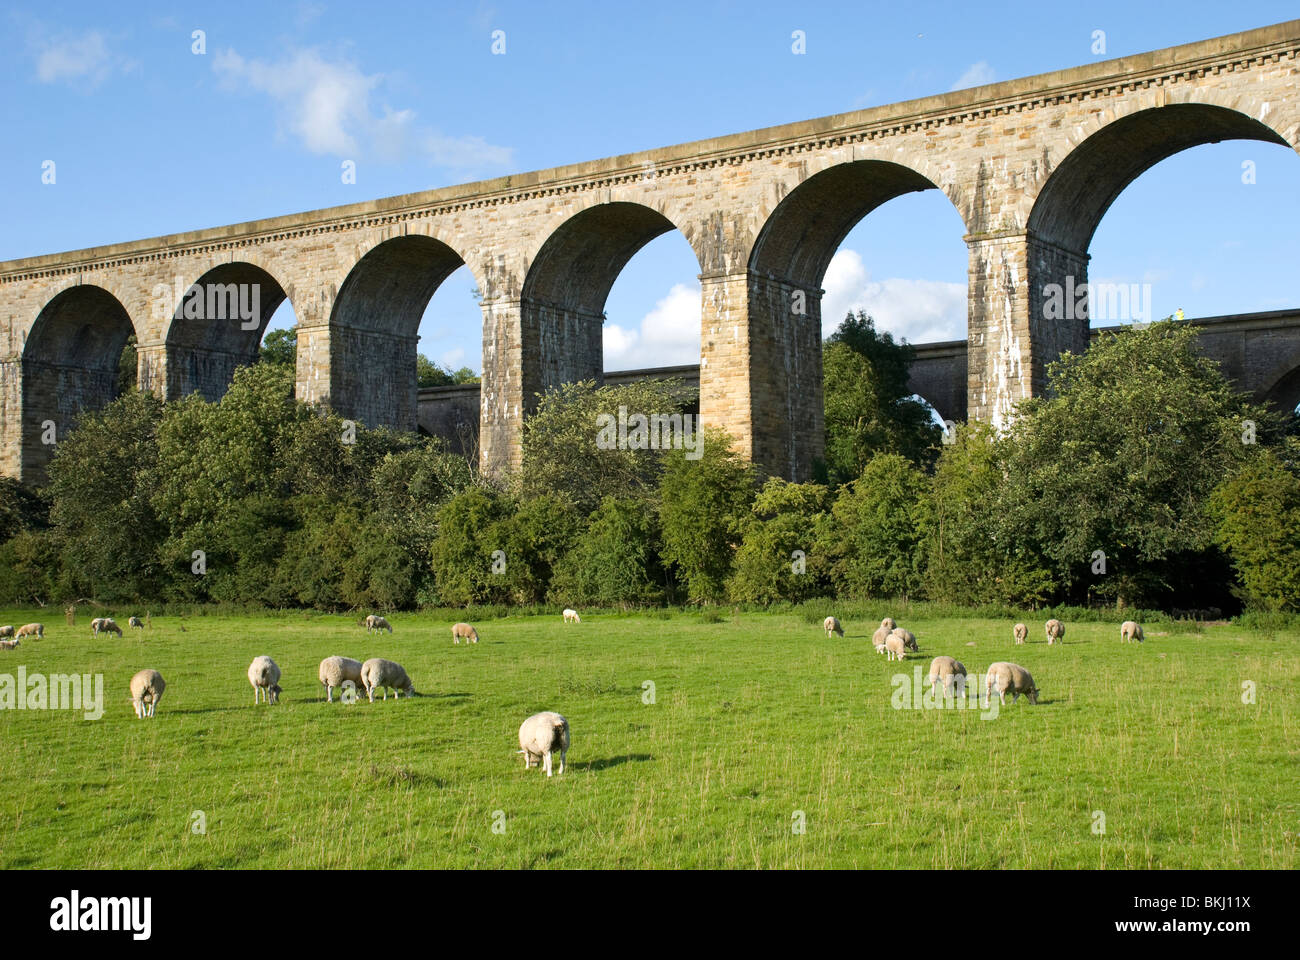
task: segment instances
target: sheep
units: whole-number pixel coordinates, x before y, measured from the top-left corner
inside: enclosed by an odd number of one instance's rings
[[[1050,645],[1057,641],[1062,641],[1065,630],[1063,623],[1056,619],[1051,619],[1046,622],[1045,628],[1047,639],[1047,643]]]
[[[826,632],[828,638],[834,635],[844,636],[844,630],[839,620],[833,616],[827,616],[823,622],[823,627]]]
[[[160,673],[152,669],[144,669],[135,674],[130,682],[131,697],[137,718],[153,717],[158,703],[165,690],[166,684]]]
[[[1028,634],[1028,627],[1023,623],[1016,623],[1013,629],[1013,635],[1015,644],[1020,645],[1026,642]]]
[[[373,703],[373,693],[375,689],[383,688],[386,701],[388,687],[395,691],[395,699],[400,699],[403,692],[409,697],[416,697],[416,691],[404,668],[394,662],[380,658],[370,658],[361,667],[361,679],[369,700]]]
[[[890,633],[886,639],[885,646],[887,653],[887,659],[891,661],[896,660],[902,660],[906,659],[904,638],[896,631]]]
[[[891,635],[899,636],[906,648],[915,652],[919,652],[919,647],[915,636],[909,631],[900,627],[896,627],[891,631]]]
[[[0,649],[8,650],[12,650],[20,645],[21,641],[14,639],[7,639],[3,640],[0,640]]]
[[[248,678],[255,691],[255,706],[261,701],[261,697],[264,693],[268,705],[278,702],[278,697],[282,691],[278,684],[281,674],[280,667],[268,656],[263,655],[255,658],[248,668]]]
[[[461,638],[466,638],[468,643],[477,643],[479,639],[476,629],[468,623],[460,622],[452,626],[452,635],[454,643],[459,644]]]
[[[393,628],[384,617],[376,615],[368,615],[365,619],[366,630],[368,634],[374,632],[379,632],[386,629],[391,635]]]
[[[140,618],[136,616],[131,616],[128,620],[128,626],[131,628],[144,629],[144,624]]]
[[[544,768],[548,778],[552,776],[552,754],[557,751],[561,754],[559,773],[563,774],[565,767],[565,757],[570,746],[570,734],[568,722],[564,716],[552,711],[544,711],[531,716],[522,723],[519,732],[520,753],[524,754],[526,770],[530,768],[535,757]]]
[[[936,683],[942,679],[945,695],[951,694],[955,686],[959,694],[969,695],[965,689],[966,669],[962,663],[949,656],[939,656],[932,660],[929,670],[928,681],[933,688]],[[958,677],[962,678],[959,682]]]
[[[885,653],[885,643],[888,636],[896,627],[895,621],[891,618],[886,617],[882,619],[880,627],[873,634],[872,641],[878,653]]]
[[[1005,705],[1005,693],[1009,691],[1013,692],[1013,704],[1017,700],[1019,695],[1024,693],[1031,704],[1036,704],[1039,692],[1031,675],[1021,665],[1005,662],[997,662],[990,665],[985,674],[985,699],[987,703],[993,689],[998,691],[1001,704]]]
[[[327,702],[332,703],[332,689],[337,688],[343,688],[345,683],[350,681],[356,690],[362,687],[361,677],[362,663],[356,660],[340,656],[332,656],[324,659],[320,662],[318,675],[319,681],[325,686],[327,693]]]
[[[0,626],[0,638],[11,638],[14,636],[15,628],[11,625]]]
[[[98,618],[91,621],[92,632],[92,636],[96,636],[100,633],[116,633],[120,638],[123,632],[118,624],[111,618]]]
[[[40,623],[29,623],[18,628],[15,635],[16,639],[20,639],[32,636],[36,636],[43,639],[44,626]]]
[[[1130,642],[1135,640],[1140,643],[1144,641],[1143,627],[1135,621],[1126,621],[1121,625],[1120,632],[1121,642]]]
[[[573,608],[566,608],[563,612],[563,618],[565,623],[582,623],[578,614]]]

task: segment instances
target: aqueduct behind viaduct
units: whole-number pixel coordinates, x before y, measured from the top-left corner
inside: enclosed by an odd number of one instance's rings
[[[1088,318],[1049,319],[1043,303],[1046,284],[1086,281],[1089,242],[1111,201],[1140,173],[1179,150],[1225,139],[1260,140],[1300,149],[1300,20],[1226,37],[882,107],[592,162],[301,214],[0,264],[0,471],[32,481],[42,478],[52,447],[42,441],[52,420],[57,437],[83,408],[100,407],[112,397],[118,354],[132,331],[138,338],[138,383],[168,399],[196,390],[211,399],[222,395],[236,366],[254,359],[266,321],[287,296],[299,322],[296,393],[370,425],[417,426],[416,330],[427,301],[446,276],[466,263],[482,292],[483,366],[480,437],[483,466],[496,470],[518,459],[522,419],[539,391],[566,381],[602,377],[602,311],[610,288],[626,262],[649,240],[676,228],[698,257],[702,287],[701,417],[732,432],[739,448],[771,473],[805,479],[822,443],[820,284],[830,259],[851,227],[881,204],[908,191],[940,189],[963,219],[970,254],[966,392],[968,416],[1004,423],[1016,402],[1042,388],[1046,363],[1066,349],[1084,349],[1089,339]],[[200,294],[252,288],[260,292],[252,319],[186,319],[187,290]]]

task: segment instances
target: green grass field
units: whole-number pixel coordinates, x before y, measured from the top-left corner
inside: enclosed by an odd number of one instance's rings
[[[744,614],[708,624],[697,614],[589,617],[567,628],[558,615],[479,621],[481,644],[452,646],[448,617],[398,614],[393,635],[367,636],[351,617],[308,615],[155,617],[150,632],[92,639],[84,612],[74,628],[49,609],[2,612],[5,624],[44,620],[47,636],[0,655],[0,673],[104,673],[105,716],[94,722],[73,711],[0,710],[0,865],[10,868],[433,867],[759,867],[1296,868],[1300,812],[1299,635],[1220,625],[1198,629],[1149,623],[1144,646],[1120,646],[1117,624],[1068,623],[1065,645],[1048,647],[1035,620],[1027,646],[1012,646],[1010,621],[907,619],[922,648],[901,666],[874,652],[869,638],[875,623],[846,621],[847,637],[831,639],[794,614]],[[993,720],[974,710],[893,709],[891,678],[946,652],[976,672],[999,659],[1029,668],[1042,691],[1039,706],[1009,702]],[[395,659],[408,668],[419,698],[326,705],[317,677],[319,659],[334,654]],[[516,754],[519,723],[542,708],[565,713],[573,731],[567,771],[550,780]],[[129,700],[128,679],[144,666],[159,669],[168,687],[154,720],[136,720]],[[270,654],[283,670],[281,704],[254,708],[246,667],[257,654]],[[645,681],[654,681],[654,704],[643,703]],[[1242,702],[1247,680],[1255,686],[1255,703]]]

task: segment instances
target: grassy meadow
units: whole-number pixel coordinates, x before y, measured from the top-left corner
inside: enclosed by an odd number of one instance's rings
[[[127,635],[93,638],[83,610],[72,628],[48,609],[0,611],[3,623],[45,622],[46,636],[0,654],[0,674],[103,673],[104,717],[86,721],[80,711],[0,710],[0,866],[11,868],[771,867],[1296,868],[1300,809],[1299,632],[1149,622],[1145,645],[1120,645],[1117,623],[1068,623],[1064,645],[1046,646],[1040,621],[1032,621],[1029,645],[1013,647],[1010,620],[898,618],[918,636],[921,650],[900,666],[873,652],[869,637],[877,621],[845,620],[847,637],[831,639],[800,613],[723,614],[719,623],[694,612],[588,615],[567,627],[558,614],[480,620],[480,644],[453,646],[448,615],[395,614],[393,635],[368,636],[352,617],[305,613],[155,617],[145,633],[125,628],[128,610],[112,611]],[[1038,706],[1010,702],[991,720],[975,709],[894,709],[891,676],[922,671],[940,653],[957,657],[973,675],[999,659],[1030,669],[1042,693]],[[388,657],[406,666],[418,698],[326,705],[317,663],[332,654]],[[543,708],[563,712],[573,730],[567,770],[550,780],[516,754],[520,721]],[[128,679],[144,666],[160,670],[168,685],[154,720],[136,720],[128,696]],[[283,671],[281,704],[255,707],[245,669],[258,654],[272,655]],[[1254,703],[1242,702],[1246,681],[1254,684]]]

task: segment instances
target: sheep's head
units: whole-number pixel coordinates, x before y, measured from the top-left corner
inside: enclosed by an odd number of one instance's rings
[[[268,690],[270,702],[273,703],[277,703],[279,696],[283,689],[277,684],[273,684]]]

